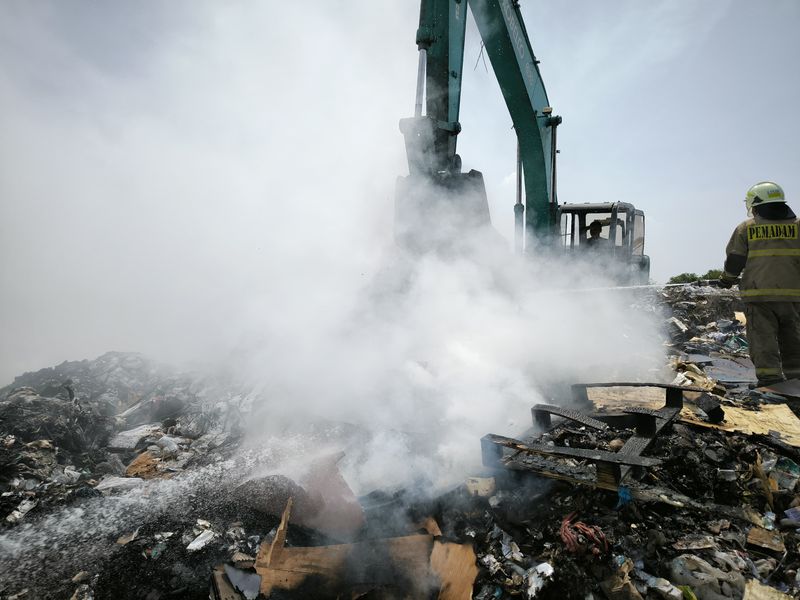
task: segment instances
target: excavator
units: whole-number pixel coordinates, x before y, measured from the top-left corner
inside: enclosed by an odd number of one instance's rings
[[[415,36],[419,54],[414,117],[400,119],[410,174],[398,178],[395,203],[395,243],[413,253],[458,252],[475,237],[498,241],[499,235],[492,226],[483,174],[475,170],[462,172],[461,159],[456,150],[461,125],[459,121],[467,11],[469,5],[509,111],[517,138],[517,192],[514,207],[514,250],[526,256],[562,253],[572,256],[586,256],[589,248],[610,266],[620,284],[648,283],[650,260],[644,253],[645,214],[628,202],[559,204],[557,194],[557,130],[563,118],[553,113],[517,0],[421,0],[419,27]]]

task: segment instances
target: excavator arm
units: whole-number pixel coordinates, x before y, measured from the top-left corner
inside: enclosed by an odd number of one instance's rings
[[[422,251],[452,245],[469,230],[490,228],[490,219],[482,175],[476,171],[461,174],[461,161],[456,151],[457,137],[461,129],[459,118],[467,3],[470,6],[511,116],[518,139],[519,155],[525,182],[525,206],[519,202],[515,207],[518,245],[522,246],[524,213],[525,247],[531,248],[539,241],[547,240],[556,223],[555,156],[555,129],[562,119],[551,114],[544,86],[516,0],[421,0],[420,23],[416,39],[420,53],[415,116],[401,120],[409,166],[409,176],[399,179],[396,207],[396,237],[401,246]]]
[[[422,152],[417,161],[412,161],[413,153],[409,154],[409,172],[434,172],[454,170],[459,171],[461,165],[455,164],[457,135],[461,129],[459,118],[466,21],[466,2],[450,0],[421,0],[420,22],[416,38],[417,45],[420,52],[415,117],[401,121],[401,129],[412,132],[411,149]],[[429,130],[429,137],[424,140],[413,140],[414,128]],[[424,95],[426,117],[420,115]]]
[[[469,0],[470,6],[513,122],[519,145],[519,154],[525,178],[525,227],[529,235],[540,236],[551,233],[556,224],[557,201],[555,182],[555,132],[562,119],[552,114],[544,84],[520,13],[519,2],[512,0]]]

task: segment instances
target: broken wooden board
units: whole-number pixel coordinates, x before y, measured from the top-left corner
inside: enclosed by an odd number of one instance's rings
[[[287,505],[272,544],[262,544],[255,562],[255,570],[261,577],[261,593],[268,596],[275,590],[300,590],[305,586],[324,586],[328,589],[356,589],[368,592],[372,588],[397,586],[412,597],[428,597],[430,591],[439,588],[439,600],[465,600],[470,599],[474,580],[477,575],[476,557],[471,546],[436,542],[432,535],[414,535],[392,538],[371,540],[349,544],[309,547],[284,547],[292,506],[291,500]]]
[[[777,439],[793,447],[800,448],[800,421],[786,404],[762,405],[759,411],[747,410],[743,408],[728,405],[724,406],[725,420],[721,423],[713,424],[702,420],[685,408],[681,415],[681,421],[693,425],[718,429],[723,431],[741,433],[747,435],[771,435],[775,431]]]

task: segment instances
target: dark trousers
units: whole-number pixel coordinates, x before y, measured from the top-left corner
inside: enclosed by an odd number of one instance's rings
[[[760,385],[766,385],[782,381],[785,379],[800,378],[800,302],[753,302],[745,304],[746,325],[750,356],[755,366],[757,377]]]

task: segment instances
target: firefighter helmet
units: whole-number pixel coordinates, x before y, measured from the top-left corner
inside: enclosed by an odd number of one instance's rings
[[[752,214],[753,207],[771,203],[785,203],[785,197],[783,189],[774,182],[765,181],[752,186],[747,192],[745,199],[748,214]]]

